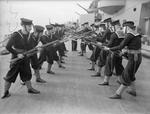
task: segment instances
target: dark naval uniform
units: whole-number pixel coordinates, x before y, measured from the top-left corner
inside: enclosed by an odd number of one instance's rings
[[[24,34],[22,31],[22,30],[17,31],[12,34],[6,46],[6,48],[12,55],[11,59],[19,59],[18,61],[13,62],[13,60],[12,61],[10,65],[10,68],[6,75],[6,77],[4,77],[5,83],[4,89],[4,93],[2,97],[1,98],[3,99],[10,96],[9,90],[11,86],[12,85],[10,84],[15,82],[18,75],[19,73],[20,75],[20,79],[26,84],[28,91],[28,93],[37,94],[41,93],[40,92],[32,87],[31,83],[30,79],[31,81],[32,76],[30,66],[30,58],[25,55],[24,53],[28,51],[30,48],[28,44],[28,40],[30,36],[29,31],[31,30],[32,20],[27,19],[25,18],[21,18],[21,24],[24,28],[27,34]],[[27,24],[29,28],[29,29],[26,28]]]
[[[56,48],[52,46],[49,46],[45,48],[41,51],[39,58],[39,60],[40,66],[45,60],[46,59],[49,64],[53,64],[54,59],[55,60],[58,61],[59,59],[56,52]],[[43,45],[51,42],[55,40],[53,39],[55,39],[53,34],[49,35],[51,36],[45,35],[43,35],[40,40],[41,41]]]
[[[95,77],[96,75],[96,77],[99,76],[97,77],[101,76],[101,70],[104,65],[105,65],[107,56],[108,55],[108,51],[107,51],[102,48],[99,49],[99,47],[97,48],[99,51],[100,52],[96,53],[98,56],[98,70],[96,74],[95,75],[91,75]],[[105,41],[108,41],[110,38],[111,33],[110,29],[105,30],[105,24],[100,24],[100,27],[104,27],[102,28],[106,31],[103,32],[102,30],[101,33],[102,36],[97,39],[97,41],[101,43],[103,45],[108,42]]]
[[[39,36],[35,37],[34,34],[35,33],[31,33],[30,37],[28,41],[29,48],[31,49],[35,48],[38,44],[40,40]],[[31,61],[31,65],[33,69],[38,70],[40,66],[38,59],[37,53],[34,54],[30,57]],[[34,30],[35,28],[38,33],[40,32],[43,32],[44,29],[45,28],[39,25],[35,25],[34,28]]]
[[[105,65],[107,56],[108,55],[108,51],[101,49],[99,60],[98,65],[99,67],[103,67]],[[110,29],[106,29],[106,30],[103,35],[101,40],[100,38],[99,40],[102,44],[103,43],[107,44],[110,39],[110,37],[112,33]]]
[[[56,47],[57,51],[58,50],[60,58],[61,57],[65,55],[65,54],[64,50],[65,52],[65,46],[64,45],[66,44],[62,43],[58,45]],[[62,39],[64,34],[62,30],[57,30],[55,33],[55,37],[58,39]]]
[[[127,46],[128,52],[128,62],[123,72],[120,80],[123,85],[128,86],[132,83],[131,82],[135,81],[135,74],[137,71],[140,65],[142,60],[141,51],[141,35],[136,34],[132,33],[127,33],[126,37],[125,38],[122,43],[118,46],[110,48],[111,51],[114,51],[122,49],[126,46]]]
[[[120,84],[121,84],[113,96],[109,97],[111,99],[119,99],[123,98],[121,96],[122,94],[129,85],[131,90],[127,90],[126,92],[131,95],[134,96],[136,96],[135,81],[135,74],[137,71],[140,65],[142,60],[141,51],[141,35],[135,31],[135,29],[134,22],[132,21],[127,21],[123,23],[126,28],[126,33],[125,38],[121,43],[120,45],[110,48],[108,48],[108,50],[115,51],[123,49],[125,47],[127,47],[127,51],[128,61],[126,66],[119,80]]]
[[[90,60],[96,63],[96,61],[97,61],[100,54],[101,49],[100,49],[97,45],[93,51],[92,56],[91,54]],[[101,33],[97,34],[97,36],[95,38],[98,43],[99,41],[99,39],[102,38],[102,34]]]
[[[117,77],[118,76],[121,75],[124,69],[123,65],[122,64],[122,58],[119,54],[119,52],[109,52],[108,56],[107,57],[106,63],[105,70],[104,72],[106,76],[112,76],[114,68],[115,68],[116,72]],[[122,30],[115,30],[117,31],[113,32],[110,38],[110,40],[106,46],[110,48],[116,46],[118,46],[123,40],[125,36],[125,35]],[[116,26],[114,25],[119,24],[119,20],[112,22],[113,26]],[[121,51],[120,49],[119,51]]]
[[[33,34],[32,32],[28,41],[28,43],[30,50],[34,49],[38,44],[40,40],[41,35],[43,34],[44,29],[45,28],[39,25],[34,25],[34,30]],[[34,75],[36,76],[36,82],[42,83],[46,83],[46,81],[42,79],[41,79],[39,70],[40,68],[40,66],[37,54],[36,51],[37,53],[38,49],[37,47],[35,50],[35,54],[33,51],[33,55],[30,56],[30,59],[31,65],[34,71]]]
[[[4,79],[9,82],[11,83],[12,82],[14,83],[16,79],[18,74],[20,74],[20,77],[23,82],[28,81],[30,81],[32,76],[30,66],[30,62],[29,58],[24,58],[24,59],[20,61],[15,63],[11,63],[10,66],[10,68],[5,78]],[[29,34],[26,34],[28,35],[22,33],[20,29],[19,31],[13,33],[11,37],[6,46],[6,49],[12,54],[12,58],[11,59],[17,58],[17,54],[22,53],[29,50],[28,40]]]
[[[83,52],[86,52],[86,48],[87,44],[85,43],[83,39],[82,38],[81,43],[80,45],[82,54],[81,54],[82,56]],[[84,31],[83,29],[81,33],[86,33],[92,30],[90,30],[90,29],[86,27],[85,29],[84,27]]]
[[[100,55],[99,59],[98,66],[102,68],[105,64],[106,62],[106,60],[108,53],[109,52],[103,49],[101,49]],[[103,37],[102,35],[102,39],[99,39],[100,42],[104,44],[104,45],[108,43],[110,39],[110,37],[113,31],[109,28],[107,28],[104,32]],[[111,18],[108,18],[104,20],[104,23],[108,23],[112,22]]]
[[[29,47],[31,49],[35,48],[38,44],[39,42],[38,38],[34,36],[34,33],[31,33],[31,35],[28,41]],[[39,69],[39,63],[38,58],[36,53],[30,57],[31,60],[31,64],[32,68],[36,70],[37,69]]]
[[[81,42],[81,46],[80,44],[81,50],[85,52],[86,50],[86,46],[87,46],[82,38]],[[88,32],[90,30],[86,29],[82,32],[85,33],[83,32]]]
[[[106,76],[112,76],[113,70],[115,66],[116,74],[117,76],[121,75],[124,69],[124,68],[122,64],[122,58],[123,57],[119,56],[119,51],[118,53],[116,52],[110,52],[108,56],[107,57],[106,65],[105,68],[105,72]],[[106,45],[111,48],[112,47],[117,46],[121,43],[124,38],[118,37],[117,32],[120,32],[118,31],[115,32],[111,35],[110,42]]]

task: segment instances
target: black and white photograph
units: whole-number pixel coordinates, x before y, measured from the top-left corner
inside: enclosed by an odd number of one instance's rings
[[[0,0],[0,114],[150,114],[150,0]]]

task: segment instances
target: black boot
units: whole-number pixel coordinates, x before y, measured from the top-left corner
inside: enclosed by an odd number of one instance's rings
[[[127,90],[126,92],[131,95],[135,97],[137,96],[136,91]]]
[[[100,84],[97,84],[103,86],[108,86],[110,84],[108,82],[104,82]]]
[[[3,99],[11,96],[9,92],[10,91],[6,91],[5,93],[4,91],[4,95],[0,98]]]
[[[41,92],[33,88],[30,89],[28,89],[28,93],[35,94],[39,94]]]
[[[93,77],[101,77],[101,73],[97,73],[93,75],[90,76]]]
[[[59,68],[61,68],[65,69],[67,67],[62,66],[64,65],[59,65]]]
[[[121,95],[115,94],[112,96],[108,98],[112,99],[121,99]]]
[[[90,68],[87,70],[94,71],[95,71],[95,68]]]
[[[38,78],[37,77],[36,82],[41,83],[46,83],[46,81],[40,78]]]
[[[51,71],[47,71],[48,74],[55,74],[55,72]]]

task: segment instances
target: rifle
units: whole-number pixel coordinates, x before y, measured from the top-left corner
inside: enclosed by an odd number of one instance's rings
[[[73,39],[77,40],[78,39],[84,39],[85,37],[89,37],[89,35],[86,35],[89,33],[85,34],[87,33],[80,35],[82,34],[79,34],[71,35],[70,38]]]
[[[93,35],[98,35],[94,32],[96,31],[90,31],[86,32],[82,34],[76,34],[72,37],[79,37],[74,39],[86,39],[84,38],[88,39],[86,38],[90,39],[89,38],[93,39]]]
[[[87,38],[89,39],[85,38],[84,37],[85,41],[85,42],[89,43],[100,48],[104,48],[103,49],[107,46],[105,46],[101,44],[102,45],[98,44],[97,45],[97,41],[92,41],[94,40]],[[120,56],[121,52],[120,50],[114,51],[109,50],[110,53],[115,54],[119,56]]]
[[[48,46],[55,45],[59,44],[57,43],[62,43],[66,41],[66,38],[63,38],[65,39],[53,41],[49,43],[45,44],[41,46],[36,47],[30,50],[23,53],[22,53],[25,57],[29,57],[33,55],[38,52],[39,47],[40,48],[44,48]],[[24,59],[25,58],[15,58],[11,60],[10,63],[15,63]]]
[[[77,40],[78,39],[82,39],[82,38],[91,36],[91,34],[95,34],[95,31],[81,32],[82,31],[76,32],[73,31],[71,34],[69,31],[69,33],[65,35],[69,36],[69,38]]]
[[[58,41],[58,42],[52,45],[55,47],[63,43],[64,42],[68,41],[70,39],[68,37],[64,37],[63,39]]]

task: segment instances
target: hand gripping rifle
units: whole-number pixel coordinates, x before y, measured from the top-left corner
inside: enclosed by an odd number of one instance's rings
[[[69,37],[64,37],[63,39],[58,41],[59,42],[54,43],[53,46],[55,47],[63,43],[63,42],[67,42],[69,39]]]
[[[96,46],[98,46],[99,48],[103,48],[105,47],[101,44],[98,44],[96,40],[97,39],[95,39],[90,36],[86,37],[82,37],[82,39],[83,39],[85,43],[90,44]]]
[[[105,48],[108,47],[104,45],[100,43],[101,44],[97,43],[98,42],[94,40],[89,37],[90,38],[84,38],[85,42],[89,43],[100,48],[104,48],[103,49],[106,50]],[[118,56],[123,56],[121,54],[121,50],[113,51],[109,50],[109,52],[114,54]]]

